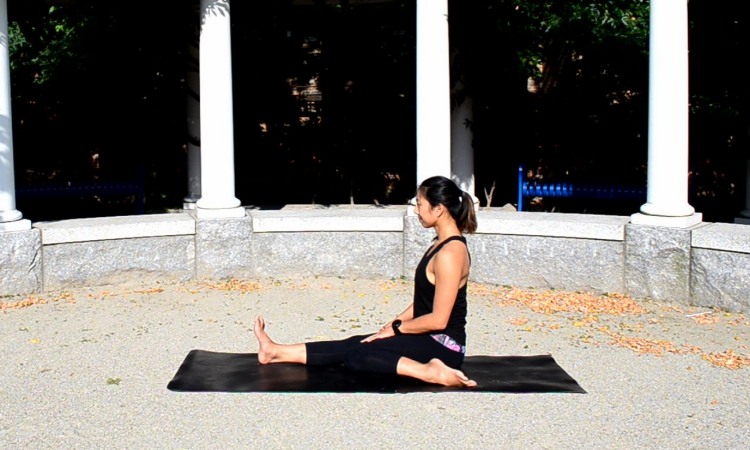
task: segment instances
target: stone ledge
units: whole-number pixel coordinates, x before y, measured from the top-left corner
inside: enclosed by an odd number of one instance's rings
[[[106,217],[66,220],[51,222],[42,222],[34,223],[33,227],[41,231],[43,245],[67,243],[165,236],[195,235],[195,220],[187,213],[164,214]]]
[[[365,205],[290,205],[279,210],[249,210],[255,233],[278,232],[339,231],[404,231],[404,217],[413,214],[409,206],[392,206],[380,207]],[[545,213],[485,209],[478,211],[478,234],[500,234],[591,239],[619,241],[624,241],[624,227],[629,221],[629,217],[576,214],[553,215]]]
[[[363,207],[340,205],[327,206],[311,205],[292,205],[278,210],[249,210],[254,233],[285,232],[336,231],[360,232],[365,231],[403,232],[404,227],[404,217],[406,213],[407,206],[389,207],[381,207],[369,206]]]
[[[630,218],[625,216],[613,216],[582,214],[554,214],[534,212],[524,212],[480,210],[478,214],[478,225],[477,234],[499,234],[533,236],[556,237],[623,241],[625,225],[629,223]]]
[[[715,223],[706,223],[692,231],[692,247],[716,250],[720,250],[743,253],[750,253],[750,227],[743,224]]]
[[[30,230],[32,228],[32,224],[30,220],[26,219],[20,219],[15,221],[7,222],[0,222],[0,232],[13,232]]]

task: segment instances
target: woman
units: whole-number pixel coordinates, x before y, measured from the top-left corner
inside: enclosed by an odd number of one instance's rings
[[[466,334],[465,329],[467,309],[466,293],[470,267],[470,256],[463,233],[474,233],[477,225],[472,198],[448,178],[437,176],[425,180],[418,189],[415,212],[421,224],[436,231],[435,241],[424,255],[416,270],[413,303],[373,335],[353,336],[344,340],[290,344],[279,344],[271,340],[265,330],[265,320],[259,315],[255,320],[254,332],[259,344],[258,358],[260,365],[280,362],[314,365],[326,365],[341,364],[354,371],[405,376],[440,385],[474,387],[476,383],[459,370],[465,356]]]

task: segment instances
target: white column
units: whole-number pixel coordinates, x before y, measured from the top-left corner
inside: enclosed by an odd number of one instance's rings
[[[7,0],[0,0],[0,232],[26,230],[31,229],[31,221],[22,218],[22,213],[16,209],[13,149],[12,120],[10,82],[9,46]]]
[[[745,203],[745,208],[740,213],[742,217],[750,218],[750,158],[746,162],[746,167],[745,172],[746,176]]]
[[[195,36],[191,36],[188,45],[186,83],[187,147],[187,194],[183,201],[183,209],[194,209],[201,196],[201,171],[200,138],[200,96],[199,55],[198,43],[200,38],[196,28]]]
[[[750,158],[746,162],[745,175],[746,175],[745,198],[745,208],[739,212],[740,216],[735,218],[735,223],[750,224]]]
[[[201,33],[199,47],[200,68],[201,178],[202,197],[198,200],[196,210],[198,218],[217,218],[244,217],[246,213],[235,196],[232,71],[231,48],[230,7],[229,0],[200,0]]]
[[[417,0],[417,18],[416,22],[417,42],[417,81],[417,185],[429,177],[437,175],[451,177],[450,71],[449,47],[448,8],[447,0]]]
[[[471,97],[465,97],[462,103],[458,105],[451,115],[451,157],[452,177],[461,189],[469,193],[472,197],[476,206],[479,207],[479,200],[475,193],[474,153],[472,144],[473,138],[472,130],[467,125],[467,121],[470,123],[473,119],[473,103]]]
[[[650,0],[649,99],[647,201],[640,209],[641,213],[631,216],[631,223],[679,227],[687,227],[702,222],[702,217],[688,202],[689,99],[688,82],[688,27],[687,0]]]

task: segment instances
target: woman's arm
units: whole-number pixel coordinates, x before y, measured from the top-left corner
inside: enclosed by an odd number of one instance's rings
[[[401,320],[402,323],[413,319],[413,315],[414,305],[412,302],[406,309],[392,320],[385,324],[380,330],[382,332],[386,330],[392,330],[392,325],[395,320]]]
[[[455,245],[449,243],[435,255],[427,268],[428,279],[435,284],[435,295],[433,303],[433,311],[417,318],[413,318],[413,303],[393,320],[400,319],[402,322],[399,328],[402,334],[418,334],[446,329],[459,289],[467,282],[469,269],[468,253],[465,246],[459,243]],[[392,326],[392,321],[383,326],[377,333],[367,337],[361,342],[370,342],[375,340],[395,336]]]
[[[394,320],[398,319],[404,321],[411,320],[413,317],[414,304],[412,302],[404,311],[397,316]],[[389,322],[388,327],[392,323],[392,322],[393,321]]]
[[[412,302],[406,309],[395,318],[384,325],[381,328],[378,332],[365,338],[360,342],[370,342],[375,340],[395,336],[392,325],[395,320],[400,320],[403,322],[410,321],[413,317],[414,304]]]

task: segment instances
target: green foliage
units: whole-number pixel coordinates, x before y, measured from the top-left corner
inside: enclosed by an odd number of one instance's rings
[[[69,69],[71,63],[75,66],[76,54],[78,50],[91,43],[81,42],[79,30],[86,27],[88,22],[87,18],[80,18],[76,20],[61,9],[53,6],[41,17],[29,18],[23,21],[10,21],[9,26],[9,32],[11,69],[15,75],[28,77],[33,84],[43,85],[49,83],[53,77],[59,77],[61,72]]]

